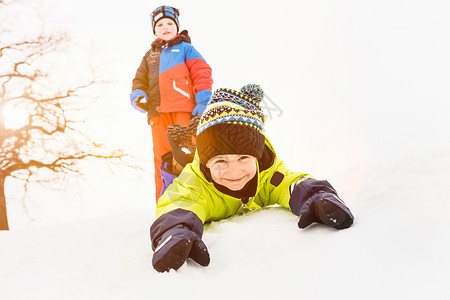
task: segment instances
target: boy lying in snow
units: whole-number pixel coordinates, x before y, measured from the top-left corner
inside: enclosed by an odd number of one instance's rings
[[[154,268],[160,272],[179,269],[189,257],[204,267],[209,264],[210,258],[207,248],[201,239],[205,222],[221,220],[237,213],[254,211],[264,206],[278,204],[290,209],[294,214],[299,216],[298,227],[304,228],[315,222],[322,223],[337,229],[349,228],[353,223],[354,216],[339,197],[333,187],[326,180],[318,180],[307,174],[288,170],[282,161],[278,159],[270,142],[263,132],[265,117],[260,108],[263,92],[258,85],[251,84],[243,87],[240,92],[229,89],[218,89],[212,97],[198,124],[196,141],[197,151],[193,162],[188,164],[160,198],[156,210],[157,218],[150,228],[151,241],[154,252],[152,263]]]

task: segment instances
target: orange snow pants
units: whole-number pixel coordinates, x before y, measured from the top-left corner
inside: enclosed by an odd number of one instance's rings
[[[155,190],[156,204],[157,204],[163,185],[161,177],[160,167],[161,163],[161,157],[168,152],[171,151],[170,145],[166,133],[168,125],[178,124],[179,125],[188,126],[191,117],[191,113],[187,112],[172,112],[170,113],[161,113],[157,115],[150,118],[149,123],[151,127],[152,133],[153,148],[154,160],[154,166],[155,170],[154,174],[155,178]]]

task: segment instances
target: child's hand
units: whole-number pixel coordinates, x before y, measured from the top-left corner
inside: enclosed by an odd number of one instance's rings
[[[198,91],[195,96],[195,99],[197,104],[192,113],[193,116],[200,115],[204,112],[212,94],[211,91],[204,90]]]
[[[155,250],[152,261],[153,267],[159,272],[164,272],[172,269],[176,270],[181,267],[188,258],[192,258],[194,261],[203,266],[207,266],[210,261],[209,253],[205,244],[195,233],[182,225],[179,225],[165,232],[161,238]]]
[[[144,91],[137,89],[135,91],[134,89],[130,95],[130,98],[131,104],[134,108],[140,112],[144,113],[148,111],[144,108],[149,104],[147,104],[148,100],[147,95]],[[142,98],[145,98],[145,102],[144,102]]]
[[[181,267],[188,258],[192,258],[194,261],[203,266],[207,266],[211,260],[206,246],[201,239],[203,231],[203,223],[193,212],[182,209],[175,209],[159,217],[152,225],[150,229],[150,236],[154,253],[152,262],[155,269],[159,272],[164,272],[172,269],[176,270]]]
[[[192,115],[195,116],[200,115],[204,112],[206,108],[206,104],[202,104],[200,103],[199,105],[198,103],[192,112]]]
[[[319,196],[321,196],[319,200],[313,202],[310,206],[307,212],[300,215],[298,223],[299,228],[305,228],[311,224],[315,222],[322,223],[334,228],[339,229],[344,229],[350,227],[353,223],[353,216],[351,216],[346,212],[335,204],[327,199],[327,197],[334,198],[333,195],[324,193]]]
[[[318,180],[311,178],[300,179],[296,184],[291,195],[289,204],[293,213],[299,216],[298,224],[299,228],[305,228],[315,222],[322,223],[337,229],[342,229],[350,227],[353,223],[354,218],[350,210],[338,196],[336,192],[329,182],[325,180]]]

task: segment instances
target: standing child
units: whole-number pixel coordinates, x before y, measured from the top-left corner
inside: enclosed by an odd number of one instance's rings
[[[202,114],[211,95],[212,84],[211,69],[199,52],[191,45],[191,41],[186,29],[179,34],[179,10],[169,6],[160,6],[154,10],[151,16],[153,31],[157,38],[152,44],[150,49],[144,56],[133,80],[130,98],[132,106],[137,110],[143,113],[147,112],[147,118],[152,130],[152,134],[155,174],[155,195],[158,200],[162,188],[162,184],[160,171],[161,157],[171,149],[166,136],[167,126],[174,124],[178,124],[187,126],[192,115],[198,115]]]
[[[160,272],[178,269],[189,257],[204,267],[209,264],[210,258],[206,245],[202,242],[203,223],[220,220],[238,213],[248,213],[265,206],[278,204],[290,209],[295,215],[299,216],[298,227],[304,228],[315,222],[324,224],[339,229],[349,228],[353,223],[353,215],[340,198],[334,188],[326,180],[318,180],[307,174],[288,170],[278,157],[272,145],[263,132],[265,117],[260,108],[260,102],[264,93],[258,85],[247,85],[239,92],[229,89],[220,89],[215,92],[199,122],[196,139],[197,152],[192,163],[188,164],[160,198],[156,210],[157,218],[150,228],[151,245],[154,251],[152,263],[154,268]]]

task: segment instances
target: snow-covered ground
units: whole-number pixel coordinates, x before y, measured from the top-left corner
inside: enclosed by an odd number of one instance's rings
[[[217,299],[297,299],[449,299],[448,279],[450,275],[449,244],[450,222],[448,216],[449,194],[448,190],[450,155],[446,154],[423,159],[404,160],[383,166],[370,167],[369,184],[362,186],[348,203],[357,218],[351,229],[338,231],[317,224],[304,230],[297,228],[296,217],[287,210],[279,207],[266,208],[249,216],[237,216],[205,226],[204,240],[211,254],[211,264],[205,269],[190,261],[175,272],[160,274],[152,269],[148,228],[153,220],[153,211],[148,209],[83,221],[38,228],[31,228],[1,233],[0,266],[2,299],[194,299],[210,297]]]
[[[230,299],[449,299],[450,257],[450,148],[448,111],[450,72],[450,26],[448,1],[297,1],[230,1],[224,7],[205,1],[167,1],[181,10],[182,27],[189,29],[194,44],[213,67],[215,86],[238,89],[246,83],[259,82],[280,110],[268,119],[266,129],[279,155],[290,169],[306,172],[332,183],[355,215],[355,224],[347,230],[337,231],[317,224],[300,231],[295,215],[280,207],[265,208],[248,216],[239,216],[206,225],[203,238],[211,255],[211,264],[205,269],[190,261],[177,271],[161,274],[152,269],[149,229],[154,219],[151,165],[147,157],[143,159],[149,171],[141,179],[129,171],[113,175],[93,173],[87,183],[62,196],[41,189],[24,210],[19,201],[8,200],[11,230],[0,234],[0,300],[34,299]],[[129,107],[128,96],[131,78],[151,38],[148,15],[155,3],[131,0],[129,5],[120,7],[108,2],[111,12],[103,15],[87,9],[83,23],[94,34],[100,34],[95,43],[108,45],[108,55],[116,56],[119,84],[110,93],[108,119],[99,119],[98,132],[113,132],[115,144],[123,144],[139,155],[150,153],[149,130],[143,117]]]

